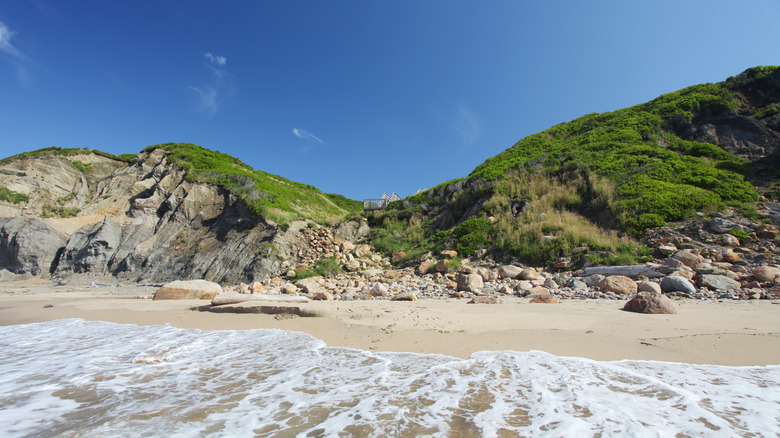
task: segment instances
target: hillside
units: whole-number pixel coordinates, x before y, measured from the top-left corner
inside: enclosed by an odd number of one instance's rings
[[[754,67],[721,83],[697,85],[658,97],[650,102],[608,113],[587,115],[529,136],[476,167],[466,178],[449,182],[391,205],[387,210],[370,217],[375,231],[374,244],[388,252],[404,251],[409,258],[451,247],[468,256],[484,248],[498,258],[550,264],[563,257],[573,257],[576,263],[627,263],[641,260],[651,253],[637,240],[646,230],[730,207],[748,217],[758,220],[756,200],[777,201],[780,164],[780,70],[776,67]]]
[[[63,279],[77,274],[94,278],[112,277],[127,281],[164,281],[181,278],[202,278],[222,282],[252,281],[295,266],[308,247],[307,235],[301,232],[309,223],[336,224],[356,215],[363,205],[339,195],[324,194],[319,189],[256,170],[233,157],[190,144],[166,144],[147,147],[139,155],[119,157],[90,149],[49,148],[8,157],[0,162],[0,268],[17,275],[43,275]],[[361,227],[347,224],[340,227],[343,236],[354,239]]]

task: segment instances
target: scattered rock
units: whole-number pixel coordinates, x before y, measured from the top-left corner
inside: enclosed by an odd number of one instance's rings
[[[531,298],[530,303],[544,303],[553,304],[558,303],[558,299],[552,295],[548,289],[542,287],[533,288],[530,292],[537,294],[532,300]]]
[[[484,283],[481,275],[477,274],[462,274],[457,276],[457,290],[461,291],[476,292],[481,291],[484,286]]]
[[[498,302],[496,298],[495,297],[485,296],[476,296],[471,299],[471,300],[466,303],[469,304],[497,304]]]
[[[374,283],[370,291],[370,295],[376,297],[383,297],[388,295],[389,291],[386,285],[382,283],[376,282],[378,283]]]
[[[753,275],[756,280],[760,282],[773,282],[776,277],[780,276],[780,268],[773,267],[769,266],[762,266],[754,269],[753,271]]]
[[[406,291],[393,296],[392,300],[395,301],[415,301],[418,299],[416,293],[410,291]]]
[[[649,281],[641,281],[637,286],[637,292],[639,293],[643,292],[658,293],[662,293],[662,288],[660,284],[655,282]]]
[[[726,276],[718,275],[701,275],[699,278],[699,282],[700,286],[718,290],[738,290],[741,288],[741,284],[737,281],[730,278]]]

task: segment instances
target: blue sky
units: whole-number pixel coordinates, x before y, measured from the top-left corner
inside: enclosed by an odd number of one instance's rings
[[[454,0],[254,1],[143,0],[105,1],[0,0],[0,156],[51,146],[96,148],[113,153],[136,153],[148,145],[166,142],[190,142],[233,155],[254,167],[358,200],[396,191],[402,197],[451,179],[466,176],[474,167],[528,135],[588,113],[609,111],[631,106],[692,84],[721,81],[752,66],[780,64],[780,2],[776,0],[722,1],[458,1]]]

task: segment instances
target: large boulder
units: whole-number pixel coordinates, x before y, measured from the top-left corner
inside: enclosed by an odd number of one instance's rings
[[[602,291],[611,292],[622,295],[632,294],[636,294],[637,290],[637,285],[630,277],[616,275],[606,277],[599,283],[599,287]]]
[[[678,305],[665,295],[649,292],[641,292],[636,295],[624,305],[623,310],[631,312],[651,314],[676,314],[679,310]]]
[[[52,269],[61,249],[65,246],[67,240],[66,236],[58,232],[39,220],[18,217],[10,218],[0,217],[0,269],[5,269],[16,274],[48,275]]]
[[[666,277],[662,280],[660,285],[663,292],[667,293],[670,292],[683,292],[689,294],[693,294],[697,291],[695,287],[688,279],[675,275]]]
[[[457,290],[461,291],[476,292],[481,291],[484,286],[483,279],[481,275],[472,273],[473,274],[464,274],[458,275],[457,280]]]
[[[744,226],[728,220],[721,218],[713,218],[709,224],[710,230],[716,233],[726,233],[732,230],[737,230],[745,232],[753,232],[750,228]]]
[[[773,267],[769,266],[762,266],[754,269],[753,271],[753,275],[756,280],[760,282],[772,282],[776,277],[780,276],[780,268]]]
[[[519,277],[523,269],[519,267],[511,265],[505,265],[498,268],[498,276],[503,279],[504,278],[515,279]]]
[[[704,258],[700,255],[696,253],[691,250],[685,249],[687,250],[681,250],[671,257],[683,263],[686,266],[693,268],[700,263],[704,262]]]
[[[732,279],[726,276],[712,274],[714,275],[701,275],[699,278],[699,284],[703,287],[707,287],[711,289],[724,290],[739,290],[741,286],[740,282]]]
[[[551,293],[547,288],[541,287],[536,287],[529,291],[537,295],[529,301],[532,303],[544,303],[553,304],[558,303],[558,299],[554,296]]]
[[[191,299],[212,300],[219,294],[223,292],[222,287],[216,283],[204,280],[189,280],[185,281],[177,280],[164,285],[155,292],[153,300],[187,300]]]

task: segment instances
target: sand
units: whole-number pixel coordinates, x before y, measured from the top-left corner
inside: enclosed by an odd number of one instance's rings
[[[780,364],[780,302],[769,300],[734,301],[680,301],[681,313],[674,315],[645,315],[621,311],[624,301],[588,300],[564,301],[558,304],[530,304],[526,298],[506,297],[501,304],[467,304],[467,299],[421,300],[410,302],[377,301],[321,301],[307,304],[306,308],[322,315],[318,317],[295,317],[290,315],[224,314],[193,310],[210,302],[197,300],[151,301],[155,287],[130,286],[118,287],[51,286],[49,282],[33,280],[19,283],[0,283],[0,325],[24,324],[64,318],[77,318],[143,325],[171,324],[176,327],[210,330],[272,328],[306,332],[330,345],[380,351],[434,353],[466,358],[476,351],[488,350],[543,351],[560,356],[574,356],[600,360],[631,359],[742,366]]]

